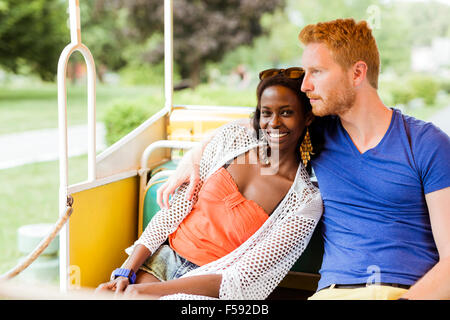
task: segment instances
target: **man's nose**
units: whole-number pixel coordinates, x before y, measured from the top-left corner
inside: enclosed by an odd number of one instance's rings
[[[301,91],[304,92],[312,91],[313,89],[312,83],[311,83],[310,79],[309,74],[305,73],[304,79],[303,79],[301,87]]]

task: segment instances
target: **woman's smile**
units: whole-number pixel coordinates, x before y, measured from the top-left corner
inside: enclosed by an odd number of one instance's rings
[[[289,132],[283,131],[285,132],[280,131],[275,129],[276,130],[267,130],[267,134],[268,138],[270,144],[278,144],[283,142],[288,139]]]

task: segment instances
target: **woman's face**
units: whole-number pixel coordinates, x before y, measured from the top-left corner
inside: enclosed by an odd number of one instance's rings
[[[306,126],[310,124],[312,120],[312,114],[305,115],[297,95],[290,89],[280,85],[267,87],[263,92],[260,101],[261,110],[260,122],[260,126],[263,131],[271,148],[278,147],[279,151],[295,149],[300,138]]]

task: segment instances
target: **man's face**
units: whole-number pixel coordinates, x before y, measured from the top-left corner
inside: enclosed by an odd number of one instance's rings
[[[302,64],[305,70],[305,75],[301,89],[309,97],[313,112],[315,116],[336,115],[341,115],[350,109],[353,105],[355,101],[355,91],[352,85],[349,72],[344,70],[334,59],[330,50],[322,43],[311,43],[306,46],[302,56]]]

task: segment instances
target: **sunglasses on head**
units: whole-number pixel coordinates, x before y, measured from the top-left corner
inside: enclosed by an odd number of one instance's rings
[[[261,71],[259,74],[259,79],[262,80],[279,74],[283,74],[286,77],[292,79],[297,79],[301,77],[304,73],[304,69],[300,67],[290,67],[292,68],[282,69],[278,69],[274,68]]]

